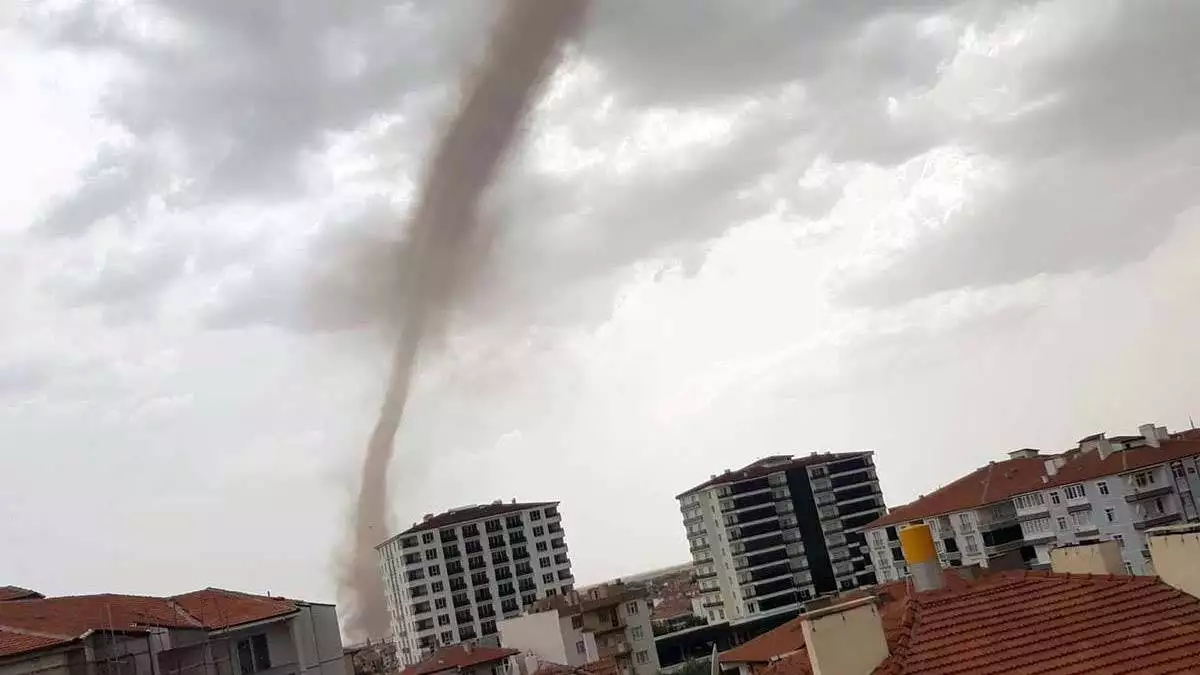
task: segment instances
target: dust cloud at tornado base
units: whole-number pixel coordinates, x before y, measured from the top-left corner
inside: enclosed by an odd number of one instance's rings
[[[375,546],[389,537],[387,472],[394,454],[394,438],[401,423],[413,374],[423,347],[439,327],[445,310],[452,306],[471,271],[479,202],[501,167],[542,84],[557,66],[563,43],[579,28],[590,0],[507,0],[492,30],[482,64],[465,79],[459,106],[436,144],[422,180],[401,254],[379,263],[401,266],[396,306],[402,307],[400,331],[378,420],[369,440],[353,515],[350,556],[339,580],[339,601],[344,611],[344,629],[351,639],[380,638],[391,632]]]

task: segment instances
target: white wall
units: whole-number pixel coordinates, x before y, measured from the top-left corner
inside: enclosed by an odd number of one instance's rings
[[[551,610],[498,621],[501,646],[508,648],[515,649],[534,654],[542,660],[560,664],[575,665],[578,660],[575,656],[575,642],[571,641],[569,652],[561,630],[560,614],[555,610]]]

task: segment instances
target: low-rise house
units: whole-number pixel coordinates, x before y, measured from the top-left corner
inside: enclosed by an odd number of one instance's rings
[[[548,597],[538,601],[523,615],[502,621],[499,627],[501,644],[534,656],[540,661],[574,667],[611,659],[622,673],[638,675],[654,675],[660,669],[650,617],[652,612],[644,589],[618,583],[590,588],[586,591]]]
[[[254,675],[347,675],[336,610],[330,605],[209,588],[169,598],[110,594],[44,598],[38,597],[0,602],[0,675]]]
[[[399,675],[506,675],[510,672],[509,661],[520,653],[516,650],[464,643],[440,648],[425,659],[400,671]]]
[[[975,567],[940,571],[939,581],[926,590],[911,582],[892,583],[876,589],[873,595],[808,608],[798,619],[720,656],[721,667],[755,675],[908,675],[960,673],[988,674],[1181,673],[1200,669],[1200,572],[1200,527],[1152,530],[1149,545],[1166,573],[1161,578],[1123,574],[1112,542],[1061,547],[1051,558],[1056,568],[1086,569],[1104,573],[1083,574],[1054,571],[991,571]]]

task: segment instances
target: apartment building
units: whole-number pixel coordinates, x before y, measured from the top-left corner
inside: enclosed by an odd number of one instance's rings
[[[630,675],[656,675],[660,668],[651,622],[652,607],[646,589],[613,583],[543,599],[534,604],[523,616],[503,620],[500,625],[501,645],[534,656],[539,662],[559,664],[575,668],[603,662],[612,662],[619,673]]]
[[[499,643],[497,624],[502,619],[519,615],[522,609],[542,598],[573,591],[574,581],[557,502],[521,503],[514,501],[460,507],[438,515],[428,514],[422,521],[377,546],[393,636],[400,661],[406,665],[416,664],[440,647],[470,641],[493,646]]]
[[[0,602],[0,675],[266,675],[347,675],[336,610],[330,605],[209,588],[177,596],[157,597],[106,594],[47,598],[35,593]]]
[[[709,622],[735,619],[796,608],[801,603],[818,595],[875,583],[875,575],[863,547],[865,541],[860,529],[886,512],[874,465],[872,452],[810,454],[805,457],[769,456],[736,470],[727,471],[678,495],[702,600],[702,609]]]
[[[1099,433],[1079,440],[1078,446],[1060,454],[1043,454],[1034,448],[1010,452],[1008,460],[992,463],[871,523],[866,532],[871,556],[881,581],[899,580],[909,574],[898,544],[896,526],[923,521],[933,530],[939,561],[944,567],[977,564],[984,566],[1048,568],[1054,548],[1096,540],[1115,540],[1121,547],[1125,570],[1134,574],[1153,574],[1143,532],[1150,527],[1200,518],[1194,495],[1200,490],[1200,442],[1187,433],[1172,435],[1164,428],[1143,424],[1139,435],[1111,437]]]

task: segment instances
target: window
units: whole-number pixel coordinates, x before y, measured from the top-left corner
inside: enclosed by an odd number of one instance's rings
[[[1055,505],[1061,504],[1061,500],[1060,496],[1058,492],[1051,492],[1050,494],[1051,502]]]
[[[554,588],[550,588],[545,591],[545,597],[549,597],[554,596],[557,594],[557,590]]]
[[[529,519],[532,521],[537,521],[542,519],[542,513],[538,510],[534,510],[529,513]]]
[[[627,604],[626,611],[630,614],[639,614],[639,601],[632,601]]]
[[[725,619],[725,613],[723,609],[724,608],[718,608],[718,617],[721,621]]]
[[[537,552],[544,552],[548,550],[548,544],[544,541],[539,541],[535,544]]]
[[[549,556],[539,558],[539,566],[543,568],[551,566],[551,560]]]
[[[438,548],[429,548],[424,553],[425,560],[429,561],[432,560],[436,560],[438,557]]]
[[[543,575],[543,582],[548,584],[554,582],[554,575],[551,573],[547,573]]]
[[[431,532],[426,532],[422,534],[422,542],[425,544],[430,544],[434,542],[434,534]]]
[[[1164,503],[1161,497],[1157,497],[1154,501],[1155,513],[1160,514],[1165,513]]]
[[[1026,495],[1021,495],[1015,499],[1015,505],[1017,509],[1029,509],[1044,505],[1044,496],[1040,493],[1033,493]]]
[[[969,554],[975,554],[979,552],[975,535],[969,534],[964,536],[965,551]]]
[[[427,568],[428,576],[432,577],[440,575],[440,566],[436,565],[432,565]]]
[[[540,526],[535,526],[533,529],[533,533],[535,537],[544,536],[545,532],[544,527]]]
[[[413,609],[414,613],[424,613],[430,611],[430,606],[428,602],[422,602],[414,604]]]
[[[444,591],[444,586],[443,582],[439,581],[435,581],[431,583],[431,591],[435,593],[439,593]]]
[[[440,634],[440,637],[443,644],[446,645],[450,644],[454,642],[453,635],[453,631],[445,631]]]
[[[447,605],[447,602],[445,598],[436,598],[434,601],[434,605],[436,609],[445,609]]]
[[[495,549],[504,547],[505,543],[505,539],[503,535],[493,535],[488,537],[489,548]]]
[[[493,634],[497,632],[496,622],[492,620],[487,621],[483,621],[481,624],[481,635],[489,635]]]
[[[437,621],[439,626],[445,626],[450,625],[450,618],[448,614],[443,614],[438,616]]]
[[[409,548],[417,546],[417,538],[414,536],[404,538],[401,542],[401,546],[404,548]]]
[[[1133,568],[1131,563],[1125,560],[1124,565],[1125,570],[1128,575],[1133,575],[1134,573]]]
[[[636,660],[638,664],[645,664],[649,662],[648,653],[645,649],[640,651],[636,652]]]
[[[1154,484],[1156,482],[1153,471],[1148,471],[1136,474],[1135,474],[1134,479],[1135,483],[1138,488],[1144,488]]]
[[[244,675],[271,669],[271,664],[266,634],[258,634],[238,641],[236,648],[241,671]]]
[[[1114,534],[1113,539],[1118,543],[1120,548],[1125,548],[1125,541],[1122,534]]]
[[[644,632],[641,626],[634,626],[631,631],[632,639],[636,640],[640,640],[643,638]]]
[[[1109,495],[1109,489],[1106,481],[1098,481],[1097,484],[1097,490],[1100,495]]]
[[[582,628],[583,624],[583,620],[582,616],[577,615],[572,617],[572,629],[578,629]]]
[[[1083,510],[1071,514],[1072,521],[1076,528],[1077,529],[1091,529],[1091,518],[1092,514],[1090,510]]]
[[[1116,519],[1115,514],[1115,508],[1105,508],[1104,511],[1106,521],[1110,523],[1115,522]]]
[[[1067,530],[1067,520],[1063,517],[1057,517],[1057,525],[1059,530]]]
[[[1065,488],[1065,492],[1067,499],[1079,499],[1085,497],[1085,492],[1082,484],[1075,484],[1077,485],[1072,485]]]
[[[586,650],[585,642],[581,640],[576,643],[577,654],[585,654]]]

